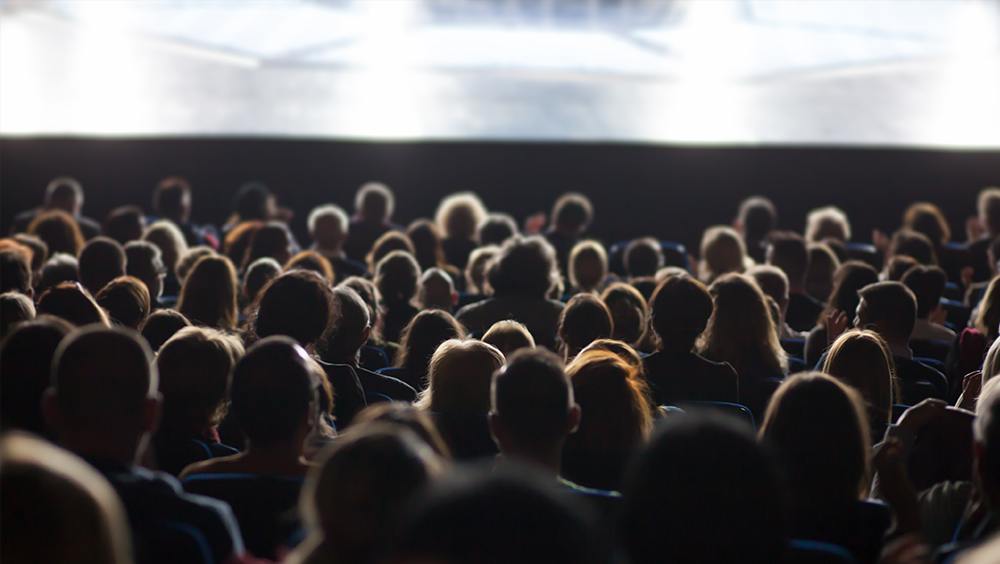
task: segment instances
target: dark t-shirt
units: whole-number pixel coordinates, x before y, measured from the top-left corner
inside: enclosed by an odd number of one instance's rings
[[[368,253],[377,239],[385,233],[391,230],[401,230],[400,227],[391,223],[373,224],[361,221],[359,218],[353,218],[350,223],[347,238],[344,245],[344,251],[348,258],[358,261],[365,262]]]
[[[364,390],[355,371],[351,366],[344,364],[334,364],[318,361],[326,373],[334,392],[334,407],[333,411],[338,429],[342,429],[349,425],[354,416],[367,406]]]
[[[548,299],[516,296],[504,296],[491,298],[466,306],[459,310],[456,317],[469,331],[472,335],[481,336],[497,321],[512,319],[525,324],[538,345],[554,350],[559,321],[564,305],[560,302]]]
[[[40,208],[26,211],[19,214],[15,217],[12,225],[11,234],[26,232],[30,224],[37,216],[41,211],[47,211]],[[101,228],[99,223],[88,217],[80,215],[75,218],[82,234],[85,240],[89,240],[101,234]]]
[[[816,326],[818,318],[824,309],[824,305],[810,296],[803,293],[792,293],[789,297],[789,304],[786,316],[786,323],[793,329],[797,331],[808,331]]]
[[[399,379],[367,370],[357,366],[355,369],[365,393],[366,400],[368,404],[386,401],[393,401],[414,402],[417,398],[417,392],[411,386]]]
[[[659,351],[644,358],[647,378],[651,386],[656,405],[668,405],[686,401],[716,401],[739,402],[738,376],[734,368],[727,363],[713,362],[692,352]]]

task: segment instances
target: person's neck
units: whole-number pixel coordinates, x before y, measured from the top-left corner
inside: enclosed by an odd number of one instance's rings
[[[302,442],[297,439],[292,440],[260,445],[249,444],[247,450],[240,455],[242,463],[255,473],[271,475],[294,475],[301,474],[307,463],[302,455]]]
[[[139,457],[139,445],[141,441],[133,438],[113,438],[105,436],[90,436],[80,433],[67,433],[61,437],[60,444],[68,450],[82,457],[94,460],[107,461],[129,467],[135,465]]]
[[[557,445],[549,445],[548,447],[528,448],[512,447],[504,450],[503,455],[508,459],[527,462],[543,469],[555,476],[559,476],[561,472],[562,444],[561,442]]]

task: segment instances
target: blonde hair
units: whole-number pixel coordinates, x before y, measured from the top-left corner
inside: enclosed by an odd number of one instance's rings
[[[823,366],[824,372],[851,386],[860,393],[866,404],[870,420],[883,426],[891,423],[891,408],[897,394],[894,389],[896,379],[893,356],[886,342],[875,332],[868,330],[852,330],[841,335],[830,347]]]
[[[568,261],[569,280],[572,286],[582,292],[594,291],[601,285],[608,272],[608,257],[603,245],[594,240],[587,240],[577,243],[571,250]],[[591,267],[585,270],[585,264]]]
[[[742,273],[749,267],[745,243],[738,233],[731,226],[717,225],[708,228],[704,231],[700,246],[699,278],[706,283],[710,283],[720,276],[732,272]]]
[[[977,313],[973,322],[973,326],[982,333],[990,340],[995,340],[1000,332],[1000,276],[995,276],[989,283],[978,306]]]
[[[493,373],[505,364],[505,358],[498,349],[482,341],[450,339],[440,345],[430,359],[428,377],[429,384],[417,403],[418,407],[435,412],[454,412],[480,414],[486,414],[490,408],[490,386]]]
[[[175,224],[168,220],[158,220],[150,225],[144,233],[142,239],[155,245],[161,250],[162,260],[171,273],[174,273],[180,259],[189,249],[183,234]]]
[[[487,274],[490,263],[500,254],[500,246],[489,245],[488,246],[480,247],[472,251],[469,256],[465,271],[466,284],[467,290],[471,293],[487,294],[489,289],[488,285]]]
[[[482,341],[495,347],[506,356],[521,348],[534,348],[536,344],[532,335],[525,325],[515,320],[508,319],[495,322],[482,336]]]
[[[479,197],[474,192],[460,192],[445,197],[441,202],[436,212],[435,221],[446,238],[452,238],[468,240],[475,240],[478,226],[487,217],[487,211]]]
[[[847,216],[841,209],[834,206],[826,206],[810,211],[806,219],[805,239],[809,242],[820,242],[825,239],[830,238],[846,242],[851,239],[851,227]]]

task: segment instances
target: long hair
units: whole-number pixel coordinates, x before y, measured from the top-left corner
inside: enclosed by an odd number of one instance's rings
[[[738,233],[730,227],[720,225],[707,228],[704,232],[700,246],[701,259],[698,270],[698,277],[706,284],[727,273],[734,272],[744,273],[749,261],[747,254],[745,243]]]
[[[990,341],[995,340],[1000,332],[1000,276],[996,276],[990,282],[980,302],[973,326],[987,337]]]
[[[494,347],[480,341],[451,339],[439,346],[431,358],[429,370],[429,386],[422,394],[417,403],[418,407],[439,413],[461,413],[485,415],[490,410],[490,386],[493,373],[505,364],[505,360],[501,352]]]
[[[223,256],[207,256],[198,260],[185,280],[180,292],[177,309],[193,323],[216,328],[232,330],[237,326],[239,289],[235,268],[230,260]]]
[[[891,407],[898,394],[894,388],[896,380],[893,356],[887,344],[877,333],[867,330],[852,330],[841,335],[830,347],[823,368],[824,372],[851,386],[859,392],[866,404],[870,422],[883,428],[891,422]]]
[[[787,372],[787,356],[782,347],[764,295],[753,280],[741,274],[727,274],[716,280],[709,288],[715,306],[706,328],[700,339],[699,351],[709,359],[728,362],[742,375],[752,374],[763,367],[773,376]]]
[[[427,310],[419,312],[407,325],[401,335],[400,345],[396,360],[396,367],[405,368],[416,379],[425,383],[431,359],[435,352],[442,343],[451,339],[463,339],[467,336],[464,328],[450,313],[440,310]]]

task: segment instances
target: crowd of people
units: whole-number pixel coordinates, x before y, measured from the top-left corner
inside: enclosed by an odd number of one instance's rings
[[[983,188],[963,241],[957,241],[938,206],[924,201],[909,205],[895,233],[858,237],[844,211],[828,205],[809,212],[803,233],[782,228],[776,203],[757,195],[738,204],[731,224],[708,226],[695,253],[660,233],[608,244],[589,237],[596,210],[583,193],[562,194],[547,217],[516,218],[487,208],[474,192],[456,193],[442,200],[435,216],[397,225],[392,190],[379,183],[358,189],[351,214],[333,203],[311,209],[306,221],[310,240],[301,246],[289,226],[294,216],[263,183],[249,183],[238,190],[230,217],[219,226],[192,222],[193,189],[183,177],[160,181],[148,211],[135,203],[110,210],[102,223],[84,215],[81,183],[64,176],[49,183],[40,207],[18,214],[0,244],[0,488],[3,562],[406,563],[865,563],[1000,562],[1000,257],[1000,188]]]

